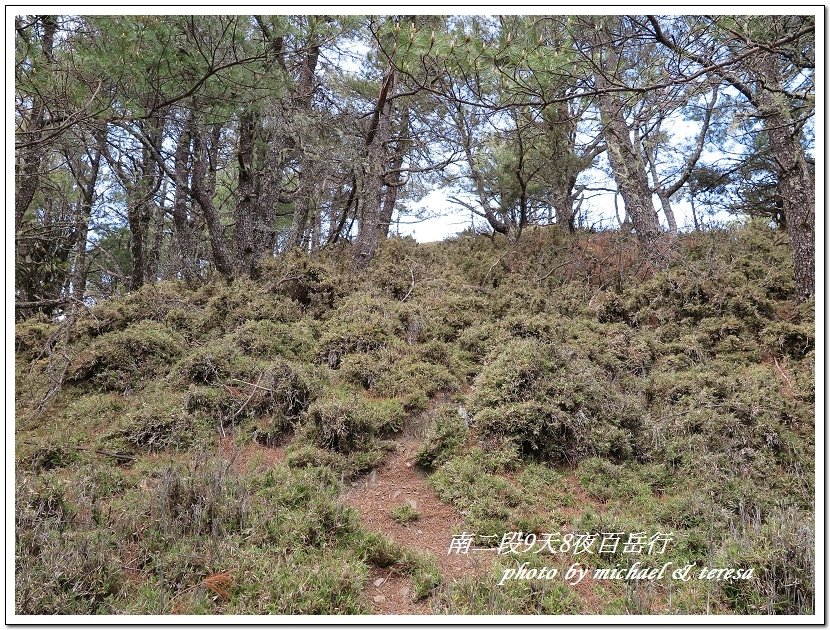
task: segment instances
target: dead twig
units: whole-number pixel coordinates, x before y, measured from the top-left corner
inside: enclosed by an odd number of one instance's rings
[[[251,393],[245,401],[236,412],[232,416],[231,420],[232,424],[238,416],[242,412],[252,399],[255,395],[256,391],[260,387],[260,383],[262,379],[264,373],[260,372],[257,382],[253,387]],[[268,388],[260,388],[263,389],[264,389],[268,392]]]
[[[415,283],[414,268],[411,267],[410,270],[412,280],[411,281],[411,286],[409,290],[405,296],[403,297],[401,301],[403,302],[407,300],[411,294],[415,286]]]

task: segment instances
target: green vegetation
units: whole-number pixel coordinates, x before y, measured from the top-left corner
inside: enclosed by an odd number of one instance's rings
[[[416,455],[416,460],[419,465],[425,468],[434,469],[445,463],[454,456],[459,454],[466,439],[468,431],[463,419],[454,408],[441,409],[436,413],[434,424],[431,431]]]
[[[586,278],[582,259],[550,227],[516,243],[472,235],[425,246],[404,238],[385,241],[362,281],[342,269],[338,251],[268,261],[259,282],[213,282],[197,288],[165,282],[92,307],[73,324],[36,317],[16,326],[16,611],[22,613],[370,613],[369,574],[374,567],[409,577],[417,597],[444,613],[806,613],[814,608],[814,320],[812,302],[797,303],[787,247],[765,225],[750,225],[678,237],[679,255],[667,270],[642,275],[636,268],[599,268]],[[515,561],[561,566],[580,561],[592,567],[631,563],[632,556],[501,555],[486,575],[448,581],[435,558],[369,531],[342,498],[352,479],[382,463],[415,416],[429,418],[414,460],[440,499],[458,508],[468,531],[497,537],[510,530],[530,533],[675,532],[664,556],[642,556],[644,562],[755,568],[756,580],[634,586],[600,581],[575,589],[556,581],[497,581]],[[604,234],[582,234],[604,256],[625,256],[635,244]],[[425,516],[407,504],[389,506],[390,517],[417,529]],[[419,274],[389,275],[401,258],[418,262]],[[246,455],[266,448],[271,460]]]
[[[393,519],[401,524],[405,525],[416,521],[420,516],[418,510],[410,504],[407,503],[392,509],[390,513]]]

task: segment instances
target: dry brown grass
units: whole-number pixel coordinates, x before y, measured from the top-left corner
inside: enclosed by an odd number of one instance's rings
[[[226,601],[230,600],[231,596],[231,590],[234,585],[234,579],[230,572],[226,571],[225,572],[215,573],[208,576],[203,579],[200,584],[216,594],[222,599]]]

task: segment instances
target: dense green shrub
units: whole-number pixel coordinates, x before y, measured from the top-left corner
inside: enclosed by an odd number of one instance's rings
[[[287,324],[266,320],[258,320],[244,323],[234,331],[236,346],[247,355],[262,359],[284,358],[293,359],[309,359],[315,343],[313,334],[309,327],[300,323]]]
[[[72,360],[67,371],[67,381],[76,384],[87,384],[103,390],[122,390],[150,379],[165,370],[184,350],[183,338],[163,325],[150,321],[142,321],[129,326],[122,331],[107,333],[95,339],[91,344],[80,350]]]
[[[311,439],[316,445],[342,453],[348,453],[365,444],[366,440],[374,435],[375,428],[372,418],[365,405],[356,398],[352,398],[327,398],[316,401],[308,408],[307,416]]]
[[[387,299],[356,295],[346,299],[332,314],[326,323],[325,330],[319,343],[318,360],[332,368],[338,368],[343,357],[350,353],[376,350],[401,339],[404,334],[404,327],[400,318],[401,308],[399,303]]]
[[[226,382],[235,377],[249,375],[253,370],[254,362],[243,355],[231,341],[226,339],[222,339],[208,342],[196,348],[181,360],[177,366],[177,370],[186,383],[193,383],[199,385],[213,385]]]
[[[137,406],[124,416],[122,428],[115,430],[107,435],[107,441],[125,446],[128,450],[141,450],[153,452],[170,448],[185,448],[194,442],[196,430],[192,419],[185,411],[179,397],[167,392],[154,392],[145,399],[137,402]]]
[[[641,411],[634,400],[615,391],[614,385],[604,372],[566,346],[531,338],[516,340],[496,354],[475,379],[473,390],[469,397],[469,406],[474,425],[486,435],[512,438],[526,453],[559,462],[573,462],[591,455],[607,456],[618,459],[629,458],[637,448],[636,436],[642,420]]]
[[[257,279],[211,279],[192,289],[179,282],[157,283],[78,312],[78,321],[34,317],[16,324],[16,604],[18,612],[97,613],[366,613],[370,567],[411,578],[417,595],[431,598],[425,607],[446,612],[537,612],[804,613],[814,610],[813,510],[815,483],[815,301],[797,304],[786,233],[750,224],[677,236],[667,270],[640,265],[635,237],[608,232],[565,235],[555,227],[527,230],[518,241],[468,233],[448,242],[424,244],[391,237],[362,274],[351,269],[348,243],[309,256],[298,251],[264,260]],[[584,584],[579,591],[527,580],[493,587],[508,558],[498,557],[491,579],[443,580],[435,560],[362,528],[359,515],[341,502],[361,474],[380,467],[395,448],[403,448],[394,462],[409,463],[413,454],[439,498],[459,509],[465,530],[500,538],[505,532],[673,531],[676,537],[667,555],[644,560],[757,568],[754,580],[700,585]],[[631,560],[620,553],[592,560],[611,565]],[[533,554],[532,566],[551,559]],[[219,579],[222,593],[205,585]]]
[[[175,281],[146,284],[136,291],[127,294],[117,299],[104,301],[94,306],[79,318],[74,332],[80,337],[88,336],[93,337],[106,333],[126,329],[129,325],[143,321],[149,321],[172,324],[176,318],[168,319],[171,312],[189,312],[188,295],[183,284]]]
[[[435,414],[435,423],[416,456],[417,463],[423,467],[433,469],[438,467],[459,453],[467,438],[468,430],[467,424],[461,414],[466,414],[466,410],[460,411],[453,408],[444,408]]]
[[[515,460],[506,459],[499,453],[486,452],[480,449],[475,449],[470,453],[451,460],[440,467],[429,480],[440,498],[456,505],[477,535],[493,535],[500,536],[514,527],[513,510],[523,502],[523,496],[519,489],[499,474],[516,465]]]
[[[28,361],[45,352],[47,343],[50,337],[58,331],[58,326],[52,322],[44,315],[38,315],[15,324],[15,354]]]

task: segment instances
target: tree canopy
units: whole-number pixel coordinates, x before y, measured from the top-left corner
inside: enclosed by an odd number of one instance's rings
[[[18,315],[63,313],[67,307],[173,277],[195,284],[213,274],[257,277],[262,260],[295,249],[347,248],[356,271],[365,266],[398,218],[427,193],[439,188],[481,228],[518,240],[528,225],[556,223],[570,233],[591,227],[591,198],[611,192],[622,227],[636,233],[648,264],[660,267],[671,257],[677,205],[689,203],[696,229],[705,229],[702,213],[717,211],[764,218],[789,233],[799,296],[808,298],[814,286],[814,201],[815,25],[813,16],[462,16],[410,15],[342,16],[72,16],[22,15],[15,17],[15,187],[16,303]],[[678,141],[678,128],[688,131],[686,141]]]

